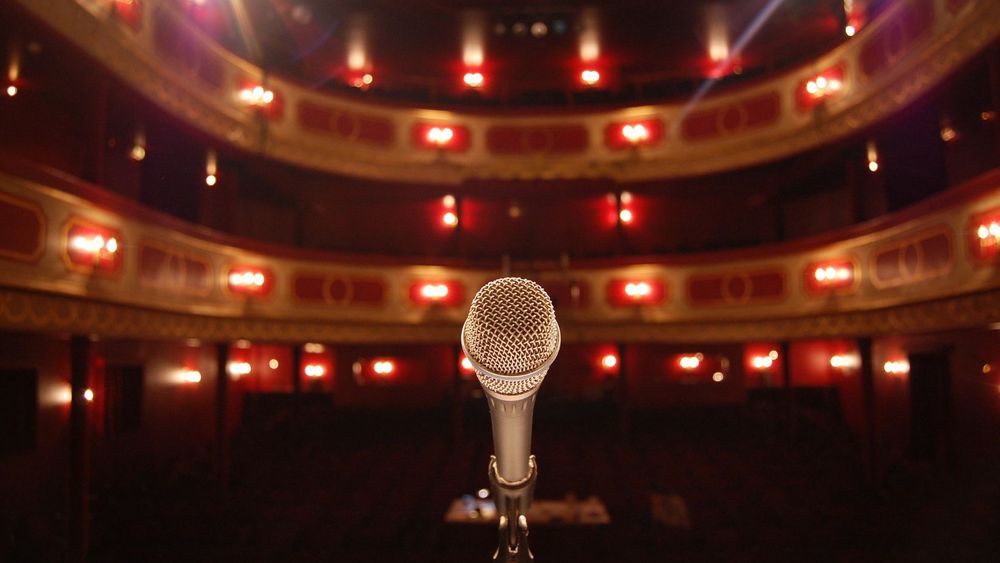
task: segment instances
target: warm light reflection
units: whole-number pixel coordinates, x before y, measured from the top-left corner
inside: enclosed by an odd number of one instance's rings
[[[325,350],[325,346],[319,343],[307,343],[303,345],[303,350],[307,353],[323,353]]]
[[[270,369],[274,370],[278,368],[280,364],[278,360],[273,358],[271,360],[270,358],[268,365]]]
[[[723,5],[717,4],[712,4],[707,7],[706,14],[708,54],[711,61],[715,63],[719,63],[726,60],[730,54],[728,27],[726,20],[726,16]]]
[[[628,209],[622,209],[619,213],[619,217],[620,221],[624,224],[628,224],[632,222],[634,218],[632,211]]]
[[[244,361],[234,361],[228,363],[227,369],[228,373],[235,378],[251,374],[252,368],[251,363]]]
[[[182,372],[182,378],[184,382],[191,383],[199,383],[202,379],[202,374],[199,372],[201,371],[188,369]]]
[[[17,95],[18,91],[18,88],[14,85],[9,85],[6,89],[6,93],[9,97],[13,97]]]
[[[451,211],[446,211],[442,217],[442,221],[446,226],[450,227],[454,227],[458,225],[458,218],[457,214]]]
[[[599,32],[599,22],[598,13],[596,9],[592,7],[587,7],[582,10],[580,14],[579,27],[579,55],[581,60],[586,63],[592,62],[598,59],[600,55]]]
[[[367,21],[362,15],[355,15],[349,21],[346,29],[347,55],[347,66],[352,71],[361,71],[366,70],[369,66],[366,47],[367,41]]]
[[[472,364],[471,360],[463,355],[460,362],[460,366],[464,371],[469,372],[474,371],[474,367]]]
[[[712,378],[713,381],[718,383],[723,381],[725,377],[723,373],[721,371],[717,371],[713,373]]]
[[[879,162],[878,164],[879,157],[876,145],[874,140],[869,140],[866,145],[866,152],[869,172],[875,173],[879,168]]]
[[[304,366],[304,373],[307,377],[312,378],[318,378],[323,376],[327,372],[324,366],[320,364],[308,364]]]
[[[477,11],[470,11],[463,14],[462,31],[462,60],[467,67],[481,67],[484,62],[485,36],[485,21],[482,13]]]
[[[231,272],[229,276],[229,282],[232,287],[250,287],[261,288],[265,284],[266,278],[262,272],[246,271],[240,272]]]
[[[754,356],[751,361],[753,368],[760,371],[770,369],[773,365],[774,359],[769,356]]]
[[[599,82],[601,77],[599,71],[592,69],[587,69],[582,71],[580,76],[582,82],[588,85],[594,85]]]
[[[844,29],[845,35],[849,37],[853,37],[855,35],[856,31],[856,30],[855,26],[849,24],[847,25],[846,25]]]
[[[95,397],[95,393],[94,392],[91,388],[87,388],[83,393],[83,397],[87,402],[91,402],[93,401]]]

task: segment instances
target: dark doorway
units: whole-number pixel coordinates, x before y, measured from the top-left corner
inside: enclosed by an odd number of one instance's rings
[[[5,403],[0,410],[0,456],[31,451],[35,448],[38,404],[37,393],[37,372],[32,369],[15,369],[11,370],[0,370],[0,395]]]
[[[106,371],[106,393],[105,428],[108,435],[117,435],[136,431],[141,428],[143,385],[143,366],[109,366]]]
[[[911,456],[916,460],[931,462],[937,467],[950,464],[952,445],[951,427],[952,423],[952,410],[950,372],[947,352],[943,351],[913,353],[909,355],[910,371],[909,375],[911,406]]]

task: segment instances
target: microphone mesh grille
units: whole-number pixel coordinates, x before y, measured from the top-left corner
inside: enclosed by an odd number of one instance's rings
[[[492,281],[483,286],[473,299],[464,331],[466,351],[474,361],[493,374],[513,376],[529,373],[541,367],[554,353],[558,344],[558,328],[552,303],[544,288],[527,279],[509,277]],[[519,394],[537,385],[545,375],[541,374],[521,381],[505,381],[478,374],[483,385],[496,392],[506,394]]]

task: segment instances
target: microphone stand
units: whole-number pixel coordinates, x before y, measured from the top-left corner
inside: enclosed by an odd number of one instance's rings
[[[490,461],[488,472],[499,515],[498,533],[499,537],[498,547],[493,556],[493,561],[509,563],[525,563],[535,560],[529,549],[527,538],[528,532],[527,513],[532,501],[534,488],[537,477],[537,467],[535,455],[528,456],[529,474],[519,481],[508,481],[500,475],[497,466],[497,458],[493,454]]]

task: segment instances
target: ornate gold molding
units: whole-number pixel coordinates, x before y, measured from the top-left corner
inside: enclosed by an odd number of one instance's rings
[[[384,324],[368,322],[321,322],[305,320],[281,320],[258,318],[231,318],[183,314],[12,289],[0,289],[0,328],[13,331],[89,334],[105,338],[140,338],[176,340],[194,338],[209,341],[229,341],[239,339],[268,342],[403,343],[454,343],[462,325],[457,322],[434,324]],[[759,320],[655,323],[645,322],[612,323],[588,322],[564,318],[560,323],[565,342],[741,342],[753,340],[787,340],[867,336],[932,332],[984,327],[1000,321],[1000,289],[986,292],[875,310]]]
[[[687,113],[684,102],[575,114],[518,116],[389,107],[317,92],[276,77],[267,77],[268,87],[280,93],[285,109],[281,118],[270,121],[260,113],[239,104],[235,91],[246,80],[264,81],[264,71],[225,51],[187,22],[168,1],[145,0],[139,30],[120,25],[93,0],[17,0],[27,10],[59,32],[126,83],[169,112],[215,138],[254,153],[317,170],[376,179],[453,184],[472,178],[532,179],[609,177],[623,182],[712,173],[779,159],[853,134],[910,104],[1000,37],[1000,3],[983,0],[971,2],[957,13],[948,9],[949,0],[911,0],[895,3],[853,38],[820,58],[782,75],[700,101],[690,113],[709,111],[746,111],[743,102],[763,96],[778,95],[779,116],[765,125],[693,142],[680,133]],[[583,152],[560,156],[535,154],[501,155],[487,150],[487,133],[497,127],[584,127],[590,140]],[[310,130],[298,122],[298,107],[310,103],[355,120],[362,116],[391,123],[394,134],[385,144],[366,144]],[[860,55],[866,46],[899,21],[903,10],[928,10],[933,15],[928,29],[906,45],[905,53],[890,53],[894,60],[875,76],[862,77]],[[152,35],[160,18],[183,30],[201,57],[209,57],[222,73],[222,91],[193,79],[191,72],[157,51]],[[615,151],[603,142],[607,125],[638,119],[656,119],[668,125],[663,140],[656,145],[628,151]],[[469,131],[470,148],[460,152],[413,150],[409,133],[416,123],[429,120],[457,125]],[[806,112],[796,108],[795,96],[804,81],[823,69],[839,65],[845,69],[845,90]]]

